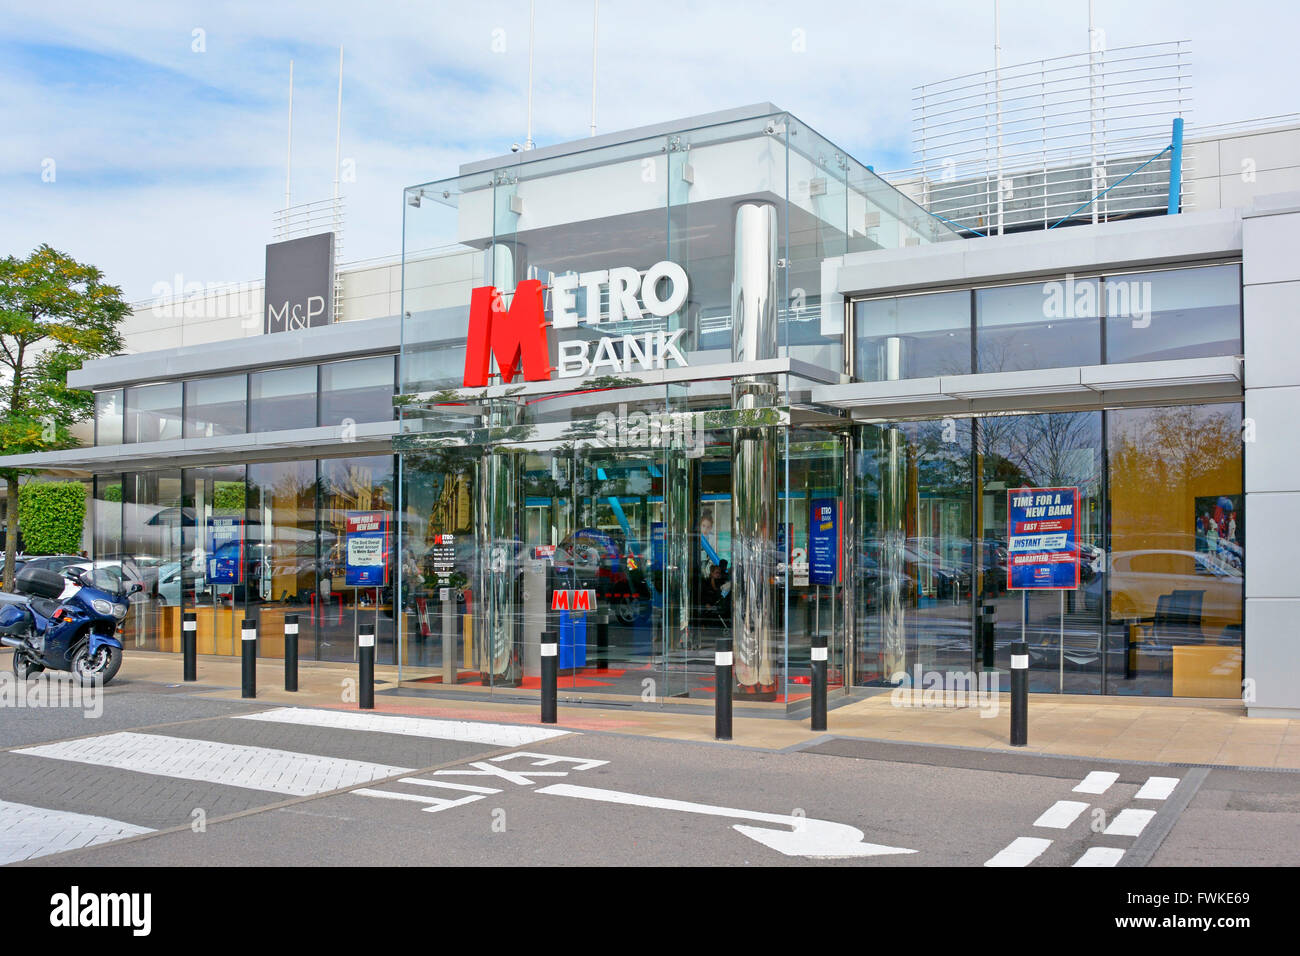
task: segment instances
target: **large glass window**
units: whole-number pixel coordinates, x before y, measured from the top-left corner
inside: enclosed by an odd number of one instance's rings
[[[125,441],[129,443],[148,442],[181,438],[182,383],[177,382],[128,387],[125,391]]]
[[[96,567],[123,578],[128,585],[138,580],[145,587],[131,598],[131,613],[122,626],[129,646],[152,650],[180,651],[182,539],[181,471],[127,473],[122,488],[122,532],[120,549],[96,552]]]
[[[289,614],[299,615],[300,655],[313,657],[314,637],[312,610],[317,607],[316,572],[318,557],[315,518],[316,461],[310,460],[248,465],[248,539],[250,578],[248,601],[250,616],[257,615],[261,657],[282,657],[285,617]]]
[[[320,365],[320,413],[319,424],[323,426],[338,426],[349,420],[353,423],[391,421],[394,414],[392,401],[394,393],[395,361],[393,356],[353,360]]]
[[[100,446],[110,446],[122,444],[123,438],[123,389],[115,389],[95,393],[95,445]]]
[[[1111,547],[1108,591],[1111,625],[1124,654],[1121,692],[1194,697],[1238,697],[1242,660],[1245,535],[1240,405],[1226,404],[1113,411],[1109,416]]]
[[[1101,364],[1100,280],[1067,278],[1059,280],[975,290],[977,372],[1001,372]]]
[[[395,492],[393,457],[376,457],[321,460],[320,465],[319,535],[320,565],[313,607],[319,635],[319,659],[355,661],[360,623],[373,623],[376,631],[376,661],[383,663],[395,663],[393,590],[395,581],[393,520]],[[388,359],[390,374],[393,360]]]
[[[881,381],[961,374],[972,372],[970,292],[957,292],[885,298],[858,302],[855,307],[855,376],[865,381]]]
[[[193,380],[185,382],[185,409],[184,436],[188,439],[245,433],[247,412],[247,380],[243,374]]]
[[[1109,277],[1105,279],[1106,309],[1106,359],[1108,363],[1150,361],[1241,354],[1240,266],[1228,265]]]
[[[970,669],[972,660],[971,563],[971,423],[950,420],[864,427],[859,434],[856,488],[858,539],[856,553],[856,672],[859,683],[893,685],[915,681],[915,673]]]
[[[980,485],[976,499],[978,532],[975,539],[981,608],[991,613],[994,624],[994,647],[980,647],[978,657],[984,663],[1002,668],[1003,687],[1009,680],[1007,648],[1023,634],[1029,646],[1030,690],[1075,693],[1102,693],[1106,657],[1102,625],[1103,586],[1102,515],[1102,424],[1100,412],[1069,412],[1056,414],[986,417],[976,421]],[[1020,488],[1077,488],[1080,501],[1080,587],[1076,590],[1008,591],[1007,562],[1012,529],[1008,523],[1008,493]]]
[[[290,429],[315,427],[317,423],[317,367],[313,365],[253,372],[249,377],[249,428],[254,433]]]

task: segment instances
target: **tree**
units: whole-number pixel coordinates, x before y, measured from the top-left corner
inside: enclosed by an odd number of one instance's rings
[[[0,425],[0,455],[30,454],[77,446],[68,429],[94,412],[93,394],[67,387],[67,374],[87,360],[119,353],[122,347],[119,325],[130,311],[119,287],[105,283],[102,271],[43,244],[25,259],[10,255],[0,261],[0,390],[4,397],[4,415]],[[0,469],[6,482],[7,526],[3,589],[12,589],[17,543],[19,469]]]

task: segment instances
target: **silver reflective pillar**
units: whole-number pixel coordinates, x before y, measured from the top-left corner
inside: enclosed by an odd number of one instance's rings
[[[775,434],[770,427],[737,428],[734,438],[732,464],[732,592],[735,677],[743,693],[765,696],[776,695],[774,649],[772,638],[774,549],[776,542],[776,473]],[[736,207],[734,265],[731,299],[733,363],[751,363],[777,357],[777,212],[771,204],[746,203]],[[740,412],[774,406],[778,390],[773,375],[739,375],[732,380],[733,407]]]
[[[519,485],[521,453],[508,445],[487,448],[482,463],[482,492],[480,496],[480,534],[485,537],[480,546],[481,594],[488,600],[478,602],[478,619],[483,628],[481,635],[476,631],[474,645],[481,672],[495,684],[514,685],[520,676],[519,663],[514,654],[519,618],[517,596],[521,555],[513,543],[522,539]],[[493,426],[511,426],[520,423],[520,409],[511,398],[491,401],[486,423]]]
[[[904,600],[906,525],[906,436],[898,427],[885,427],[882,434],[884,445],[883,466],[880,484],[878,526],[881,530],[880,585],[882,592],[879,596],[882,654],[881,668],[883,679],[893,682],[895,675],[906,673],[906,624]],[[882,346],[881,367],[883,380],[894,381],[901,379],[901,339],[891,335]]]

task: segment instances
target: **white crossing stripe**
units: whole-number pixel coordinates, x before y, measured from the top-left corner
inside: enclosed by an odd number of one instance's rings
[[[121,732],[100,736],[21,749],[12,752],[183,779],[214,783],[290,795],[312,795],[411,772],[413,769],[265,748],[151,734]]]
[[[1138,836],[1155,815],[1156,811],[1150,810],[1125,808],[1111,822],[1104,831],[1105,835]]]
[[[1105,847],[1090,847],[1079,860],[1074,863],[1072,867],[1113,867],[1117,865],[1123,856],[1125,851],[1119,848]]]
[[[1040,816],[1035,822],[1035,826],[1060,829],[1068,828],[1089,805],[1083,802],[1061,800],[1057,802]]]
[[[1073,788],[1073,792],[1092,794],[1102,794],[1120,777],[1117,772],[1093,771],[1086,776],[1082,782]]]
[[[1052,841],[1047,839],[1026,837],[1019,837],[985,863],[985,867],[1025,867],[1045,851]]]
[[[1171,794],[1179,782],[1180,778],[1153,776],[1148,779],[1135,795],[1135,799],[1164,800]]]
[[[421,809],[425,812],[437,812],[485,799],[485,795],[470,795],[456,799],[446,799],[438,797],[392,791],[383,791],[370,788],[359,788],[351,791],[352,794],[385,799],[414,802],[425,804]]]
[[[102,817],[36,807],[0,800],[0,865],[86,847],[153,832],[152,829]]]
[[[502,790],[494,788],[455,783],[447,781],[425,779],[410,777],[402,777],[399,782],[404,783],[455,790],[486,795],[499,794]]]
[[[249,714],[234,715],[239,719],[254,720],[348,730],[367,731],[435,739],[513,747],[566,735],[569,731],[518,725],[482,723],[383,714],[287,707]]]

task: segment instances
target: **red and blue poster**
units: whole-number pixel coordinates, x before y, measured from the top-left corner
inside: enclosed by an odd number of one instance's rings
[[[1080,581],[1079,543],[1080,531],[1080,493],[1076,487],[1024,488],[1008,491],[1008,590],[1070,590],[1078,588]]]
[[[383,511],[346,512],[346,562],[345,587],[379,587],[387,584],[388,560],[388,513]]]
[[[840,520],[840,503],[838,499],[813,499],[811,503],[808,558],[809,566],[809,583],[816,585],[834,585],[839,583],[841,575]]]
[[[214,517],[209,518],[208,531],[208,556],[206,576],[207,583],[216,585],[237,584],[241,582],[244,565],[244,546],[243,519],[238,517]]]

